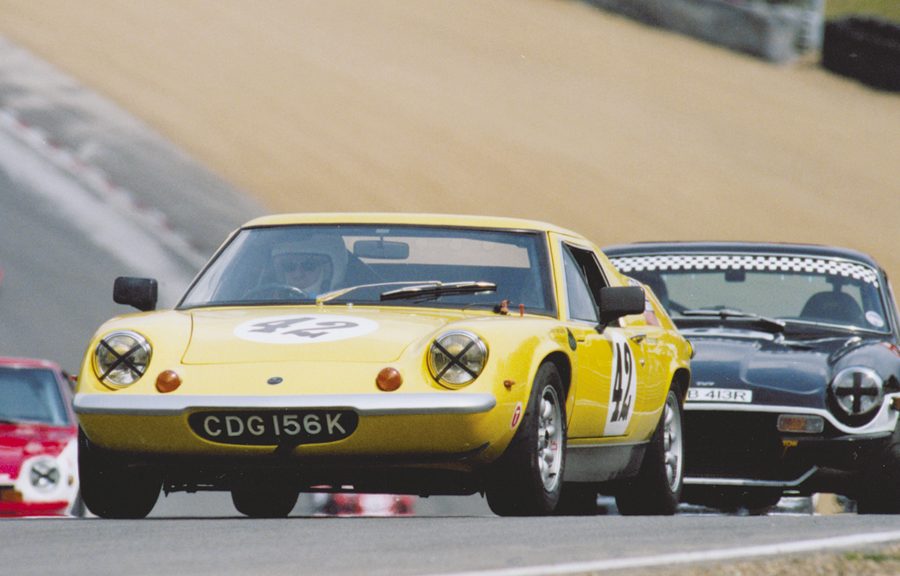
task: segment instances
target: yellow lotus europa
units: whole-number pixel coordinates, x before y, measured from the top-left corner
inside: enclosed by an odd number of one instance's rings
[[[141,310],[103,323],[87,347],[74,402],[80,425],[79,466],[83,503],[99,517],[146,517],[162,491],[230,491],[236,510],[251,517],[281,517],[291,513],[300,492],[342,492],[444,495],[483,494],[498,515],[586,514],[596,510],[598,493],[615,495],[620,512],[628,514],[674,514],[682,484],[681,408],[690,382],[690,345],[682,338],[651,291],[619,273],[593,243],[577,234],[545,223],[507,218],[410,214],[300,214],[263,217],[247,223],[228,238],[172,310],[157,310],[157,281],[145,278],[116,278],[114,300]]]

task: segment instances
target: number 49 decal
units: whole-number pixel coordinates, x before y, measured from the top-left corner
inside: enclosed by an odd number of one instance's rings
[[[635,364],[634,357],[627,339],[622,334],[612,333],[612,339],[613,353],[609,403],[604,435],[609,436],[624,435],[633,413],[636,384]]]

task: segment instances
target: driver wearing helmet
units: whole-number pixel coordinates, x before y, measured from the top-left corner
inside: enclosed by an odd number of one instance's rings
[[[300,241],[285,242],[276,246],[272,252],[272,259],[276,276],[279,282],[299,289],[308,297],[314,298],[341,285],[347,266],[348,254],[342,239],[338,236],[323,235],[319,234]]]

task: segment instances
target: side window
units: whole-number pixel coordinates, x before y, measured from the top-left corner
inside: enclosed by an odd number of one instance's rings
[[[893,316],[894,320],[895,330],[900,330],[900,315],[898,315],[898,303],[894,294],[891,282],[886,273],[883,272],[885,283],[886,294],[884,295],[886,300],[886,309],[888,314]]]
[[[592,296],[607,284],[594,255],[591,251],[563,244],[563,259],[567,297],[569,305],[569,315],[571,319],[595,322],[599,321],[596,302]]]

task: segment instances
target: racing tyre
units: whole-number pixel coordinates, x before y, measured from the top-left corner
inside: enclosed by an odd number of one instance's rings
[[[748,514],[752,516],[758,516],[767,515],[778,503],[782,497],[782,489],[775,489],[773,490],[759,490],[747,493],[740,501],[741,507],[747,510]]]
[[[751,516],[767,515],[772,508],[778,503],[782,496],[782,489],[748,489],[728,487],[721,487],[701,500],[705,506],[716,509],[728,514],[737,514],[744,510]]]
[[[616,497],[617,506],[621,515],[672,515],[676,512],[680,499],[683,482],[683,450],[681,404],[674,390],[669,390],[662,417],[647,449],[638,476],[625,480]]]
[[[528,406],[514,438],[504,454],[492,467],[488,475],[486,493],[488,505],[495,514],[502,516],[525,516],[546,515],[553,512],[559,501],[563,484],[562,479],[565,463],[566,432],[565,403],[561,378],[555,365],[549,362],[542,365],[537,372]]]
[[[299,495],[299,489],[287,483],[260,480],[251,482],[241,482],[231,490],[233,504],[238,512],[252,518],[282,518],[287,517],[296,505]]]
[[[85,507],[93,513],[102,518],[136,519],[146,517],[156,504],[161,488],[161,478],[150,468],[133,466],[126,460],[117,455],[110,453],[91,443],[80,429],[78,458],[81,498]]]
[[[598,505],[598,490],[592,485],[569,483],[564,484],[558,505],[554,511],[554,515],[582,516],[599,515],[601,511]]]
[[[857,501],[857,514],[900,514],[900,442],[898,438],[900,430],[894,433],[894,440],[880,455],[881,457],[871,464],[864,477],[864,483]]]

